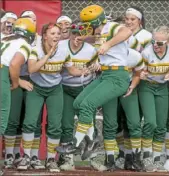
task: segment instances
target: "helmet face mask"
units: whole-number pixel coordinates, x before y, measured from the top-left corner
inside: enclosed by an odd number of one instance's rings
[[[31,19],[27,18],[21,18],[17,20],[14,26],[14,34],[17,34],[22,36],[26,38],[29,44],[30,44],[34,41],[36,32],[36,28],[35,24]]]

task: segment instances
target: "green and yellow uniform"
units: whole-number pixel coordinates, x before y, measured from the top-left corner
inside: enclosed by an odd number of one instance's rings
[[[152,147],[153,145],[153,149],[154,157],[159,156],[162,150],[162,144],[163,146],[166,130],[166,126],[168,110],[168,94],[167,83],[164,79],[165,74],[169,71],[169,51],[167,46],[166,51],[167,52],[163,55],[165,56],[160,57],[154,52],[153,47],[154,46],[150,45],[144,51],[143,49],[142,56],[143,56],[148,73],[147,80],[143,80],[140,82],[139,89],[139,97],[142,110],[144,117],[144,124],[142,132],[142,143],[143,151],[146,152],[152,152]]]

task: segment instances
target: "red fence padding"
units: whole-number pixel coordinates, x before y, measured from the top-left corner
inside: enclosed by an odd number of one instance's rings
[[[45,24],[49,22],[56,22],[56,19],[60,16],[61,12],[61,0],[33,0],[35,1],[29,0],[4,0],[3,3],[3,8],[7,11],[12,11],[18,15],[19,17],[21,13],[22,12],[26,10],[33,10],[37,17],[37,27],[39,34],[43,24]]]

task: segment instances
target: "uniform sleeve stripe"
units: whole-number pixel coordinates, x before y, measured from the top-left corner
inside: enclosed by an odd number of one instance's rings
[[[110,35],[108,36],[107,41],[111,39],[114,35],[115,30],[119,25],[120,24],[116,24],[114,25],[113,25],[110,31]]]
[[[143,60],[142,58],[136,66],[137,67],[141,66],[143,64]]]
[[[136,39],[134,43],[131,47],[132,49],[136,49],[138,45],[138,40]]]
[[[65,62],[69,62],[71,58],[70,55],[68,55],[65,60]]]
[[[148,40],[144,42],[143,47],[144,49],[149,42],[150,44],[150,40]]]
[[[37,57],[38,59],[38,55],[37,52],[33,50],[32,52],[31,50],[31,55],[33,55]]]
[[[143,59],[144,62],[147,66],[148,62],[144,57]]]
[[[88,66],[92,64],[94,62],[98,60],[98,54],[95,54],[92,58],[91,60],[86,63]]]
[[[27,56],[29,59],[30,51],[25,45],[23,45],[19,48],[22,49],[25,51],[26,51],[27,55]]]

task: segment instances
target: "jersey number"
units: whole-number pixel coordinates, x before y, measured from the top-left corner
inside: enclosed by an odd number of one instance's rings
[[[9,47],[10,43],[4,44],[6,43],[1,43],[1,54],[0,55],[2,55],[5,50]]]

